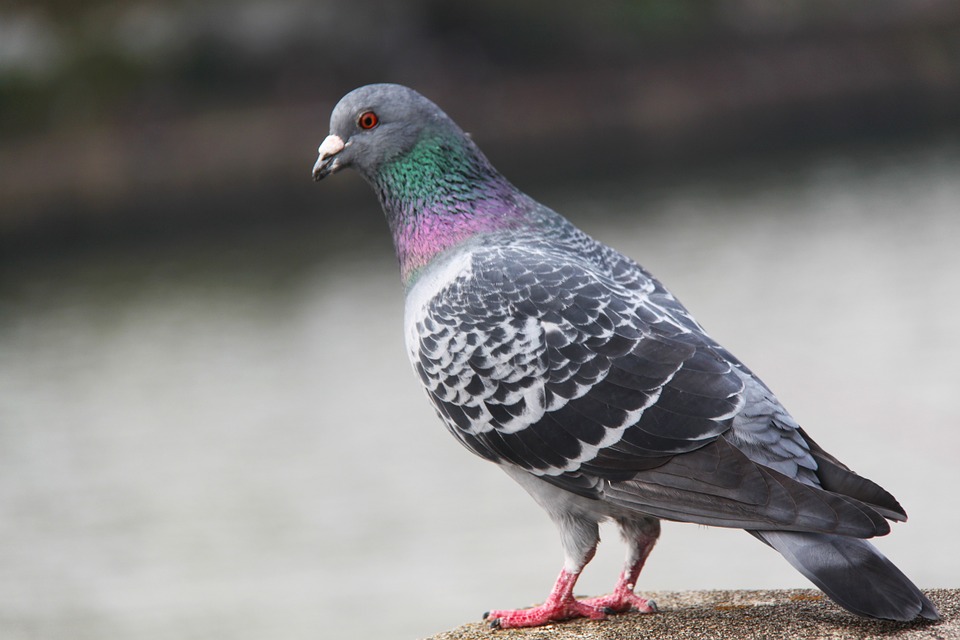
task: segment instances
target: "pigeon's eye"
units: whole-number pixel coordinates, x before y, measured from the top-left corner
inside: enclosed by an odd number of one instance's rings
[[[359,115],[357,122],[359,127],[366,130],[372,129],[378,125],[379,119],[376,113],[372,111],[366,111]]]

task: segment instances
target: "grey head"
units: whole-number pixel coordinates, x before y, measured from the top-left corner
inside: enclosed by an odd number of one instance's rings
[[[345,95],[334,108],[330,122],[330,133],[318,149],[319,157],[313,169],[313,177],[317,181],[344,168],[353,167],[369,180],[375,176],[380,166],[413,148],[426,130],[447,129],[454,135],[463,135],[455,123],[433,103],[412,89],[396,84],[371,84],[356,89]]]

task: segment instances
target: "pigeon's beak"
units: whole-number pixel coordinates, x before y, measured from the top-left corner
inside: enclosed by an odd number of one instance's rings
[[[345,148],[345,144],[339,136],[332,134],[325,138],[318,149],[319,154],[318,159],[313,168],[313,177],[316,182],[330,174],[335,172],[341,168],[338,159],[338,154]]]

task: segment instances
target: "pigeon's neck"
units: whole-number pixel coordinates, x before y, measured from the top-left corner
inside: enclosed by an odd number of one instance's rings
[[[440,255],[474,240],[483,235],[526,226],[531,200],[499,174],[475,145],[461,135],[425,135],[410,151],[382,165],[371,181],[378,194],[392,232],[404,284],[409,289],[422,271]]]

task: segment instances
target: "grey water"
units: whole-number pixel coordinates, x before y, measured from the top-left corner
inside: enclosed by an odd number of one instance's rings
[[[400,287],[383,224],[379,240],[346,233],[336,243],[298,230],[127,250],[121,248],[4,265],[0,290],[0,637],[10,640],[112,638],[147,640],[298,638],[417,638],[476,619],[487,609],[525,606],[544,598],[562,562],[555,531],[537,506],[499,470],[462,450],[433,415],[406,361],[402,344]],[[899,147],[838,150],[800,158],[752,162],[670,179],[598,179],[528,191],[653,270],[712,333],[760,375],[822,446],[896,495],[912,517],[878,545],[923,587],[957,587],[960,574],[954,533],[959,529],[960,377],[960,143],[954,138]],[[741,532],[669,523],[640,580],[640,590],[802,587],[808,584],[777,555]],[[586,594],[608,592],[616,578],[623,550],[612,529],[604,529],[604,543],[577,590]],[[381,216],[373,197],[343,219]],[[322,187],[316,188],[316,215],[330,215]]]

